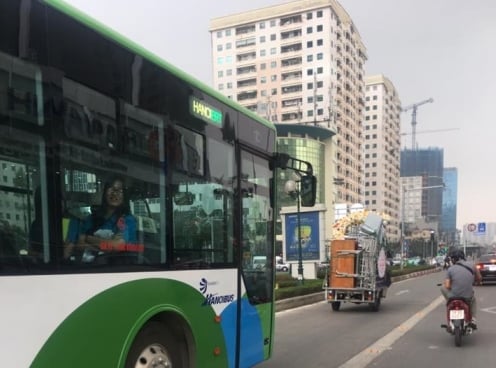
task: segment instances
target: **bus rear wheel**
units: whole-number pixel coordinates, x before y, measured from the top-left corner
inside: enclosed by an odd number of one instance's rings
[[[159,322],[152,321],[145,325],[136,337],[130,349],[126,362],[125,368],[149,368],[153,367],[160,368],[187,368],[186,349],[185,345],[180,342],[183,339],[178,339],[175,335],[168,330],[167,326]]]

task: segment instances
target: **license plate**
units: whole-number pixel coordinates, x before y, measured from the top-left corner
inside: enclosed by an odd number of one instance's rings
[[[464,310],[450,310],[450,319],[464,319]]]
[[[489,265],[488,267],[489,271],[496,271],[496,265]]]

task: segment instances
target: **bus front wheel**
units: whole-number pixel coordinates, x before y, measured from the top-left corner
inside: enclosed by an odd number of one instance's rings
[[[186,348],[175,335],[168,330],[167,326],[159,322],[152,321],[145,325],[136,337],[131,347],[127,358],[125,368],[171,367],[172,368],[187,368]]]

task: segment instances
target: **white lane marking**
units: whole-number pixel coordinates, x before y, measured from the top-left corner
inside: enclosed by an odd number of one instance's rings
[[[328,304],[328,302],[326,301],[317,301],[317,302],[306,304],[296,307],[289,307],[288,309],[284,309],[276,312],[276,315],[288,314],[289,313],[298,312],[302,310],[311,308],[318,304]]]
[[[495,307],[491,307],[482,309],[480,310],[482,311],[490,313],[492,313],[496,314],[496,305]]]
[[[394,294],[397,296],[407,293],[409,293],[409,290],[407,289],[405,290],[401,290]]]
[[[419,322],[429,313],[442,303],[444,302],[444,296],[439,296],[425,308],[415,314],[406,321],[394,329],[386,335],[340,366],[339,368],[362,368],[368,365],[374,359],[380,355],[384,350],[390,350],[392,345],[401,337]]]

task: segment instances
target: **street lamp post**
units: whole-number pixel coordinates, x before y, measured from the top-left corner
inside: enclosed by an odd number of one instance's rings
[[[303,285],[304,281],[303,274],[302,253],[302,245],[301,228],[300,217],[301,219],[300,212],[300,192],[301,191],[297,190],[297,196],[296,200],[297,204],[297,215],[298,237],[298,279]]]
[[[296,200],[297,206],[297,225],[298,231],[297,235],[298,247],[298,270],[297,268],[298,276],[298,280],[302,285],[304,282],[303,272],[302,253],[302,243],[300,215],[300,191],[299,187],[300,181],[288,180],[285,184],[285,192],[292,198]]]
[[[430,232],[431,254],[431,258],[435,257],[434,256],[434,235],[435,233],[432,229]]]
[[[423,187],[411,188],[407,189],[406,186],[403,186],[402,191],[401,215],[401,231],[400,235],[401,243],[401,260],[400,269],[403,269],[403,265],[404,245],[404,229],[405,207],[405,199],[406,193],[407,191],[424,190],[428,189],[445,188],[444,184],[440,185],[428,186]],[[432,251],[432,245],[431,247],[431,253]]]
[[[400,269],[403,270],[404,264],[404,259],[403,261],[404,255],[404,235],[405,235],[404,231],[404,227],[405,207],[405,201],[406,187],[403,187],[402,193],[401,214],[401,232],[400,237],[401,245],[400,243],[401,254]]]

